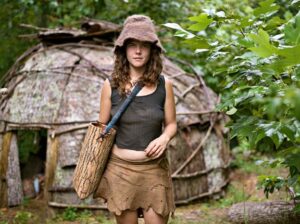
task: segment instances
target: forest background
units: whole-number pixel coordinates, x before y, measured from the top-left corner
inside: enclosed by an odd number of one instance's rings
[[[289,174],[285,176],[271,175],[266,174],[260,176],[259,183],[267,196],[277,189],[285,189],[289,193],[289,197],[296,200],[300,198],[300,21],[299,5],[300,1],[270,0],[263,1],[253,0],[213,0],[209,1],[201,0],[122,0],[76,0],[72,1],[54,0],[1,0],[0,15],[0,88],[3,84],[2,78],[18,57],[27,49],[36,44],[38,40],[22,38],[18,35],[34,33],[37,31],[20,27],[21,23],[35,26],[52,28],[59,27],[80,27],[80,21],[86,17],[114,22],[120,25],[128,15],[138,13],[150,16],[160,28],[159,35],[167,52],[167,56],[188,62],[192,66],[186,66],[185,69],[202,76],[208,86],[221,96],[221,101],[216,110],[225,112],[232,119],[228,125],[231,131],[231,143],[234,155],[241,153],[255,155],[253,162],[258,166],[273,168],[284,167],[288,169]]]

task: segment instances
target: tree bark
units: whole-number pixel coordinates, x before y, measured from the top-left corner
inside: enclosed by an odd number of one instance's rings
[[[7,177],[8,161],[8,157],[10,149],[11,142],[12,136],[12,132],[8,132],[3,136],[2,143],[0,150],[0,208],[9,206],[8,205],[8,201],[7,182]]]
[[[270,202],[262,202],[264,203],[249,202],[234,204],[230,209],[228,213],[229,219],[232,223],[237,224],[246,224],[244,223],[251,224],[300,224],[300,213],[295,213],[293,210],[295,206],[294,202],[276,201]]]
[[[8,158],[7,179],[7,184],[8,190],[7,188],[8,196],[8,206],[15,206],[21,204],[23,200],[23,193],[21,177],[20,168],[19,158],[19,154],[17,142],[17,137],[15,133],[12,136]]]
[[[77,165],[74,172],[73,185],[80,199],[84,199],[94,192],[97,187],[105,167],[112,146],[115,138],[116,130],[112,128],[109,132],[107,136],[100,141],[98,138],[104,130],[105,125],[94,123],[89,126],[81,149]]]

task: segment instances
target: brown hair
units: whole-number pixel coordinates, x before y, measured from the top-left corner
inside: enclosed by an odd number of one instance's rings
[[[126,41],[124,45],[115,49],[115,62],[112,74],[112,87],[117,89],[121,95],[126,95],[126,88],[125,90],[126,84],[130,81],[129,70],[129,63],[126,56],[126,48],[128,41]],[[161,50],[155,44],[151,44],[151,50],[149,60],[146,65],[145,71],[140,81],[145,85],[151,85],[156,83],[161,72],[163,67],[161,55]]]

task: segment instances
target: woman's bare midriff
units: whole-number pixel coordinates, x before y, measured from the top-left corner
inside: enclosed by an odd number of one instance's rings
[[[139,151],[128,149],[118,148],[118,147],[115,143],[112,149],[112,153],[120,158],[131,161],[148,161],[154,159],[156,158],[154,158],[148,157],[145,152],[146,151]]]

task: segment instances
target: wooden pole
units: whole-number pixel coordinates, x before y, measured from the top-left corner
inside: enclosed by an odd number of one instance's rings
[[[0,152],[0,208],[9,206],[8,205],[8,201],[7,176],[8,162],[8,158],[10,147],[12,136],[12,132],[8,132],[4,134],[3,139],[2,145],[2,149]]]

